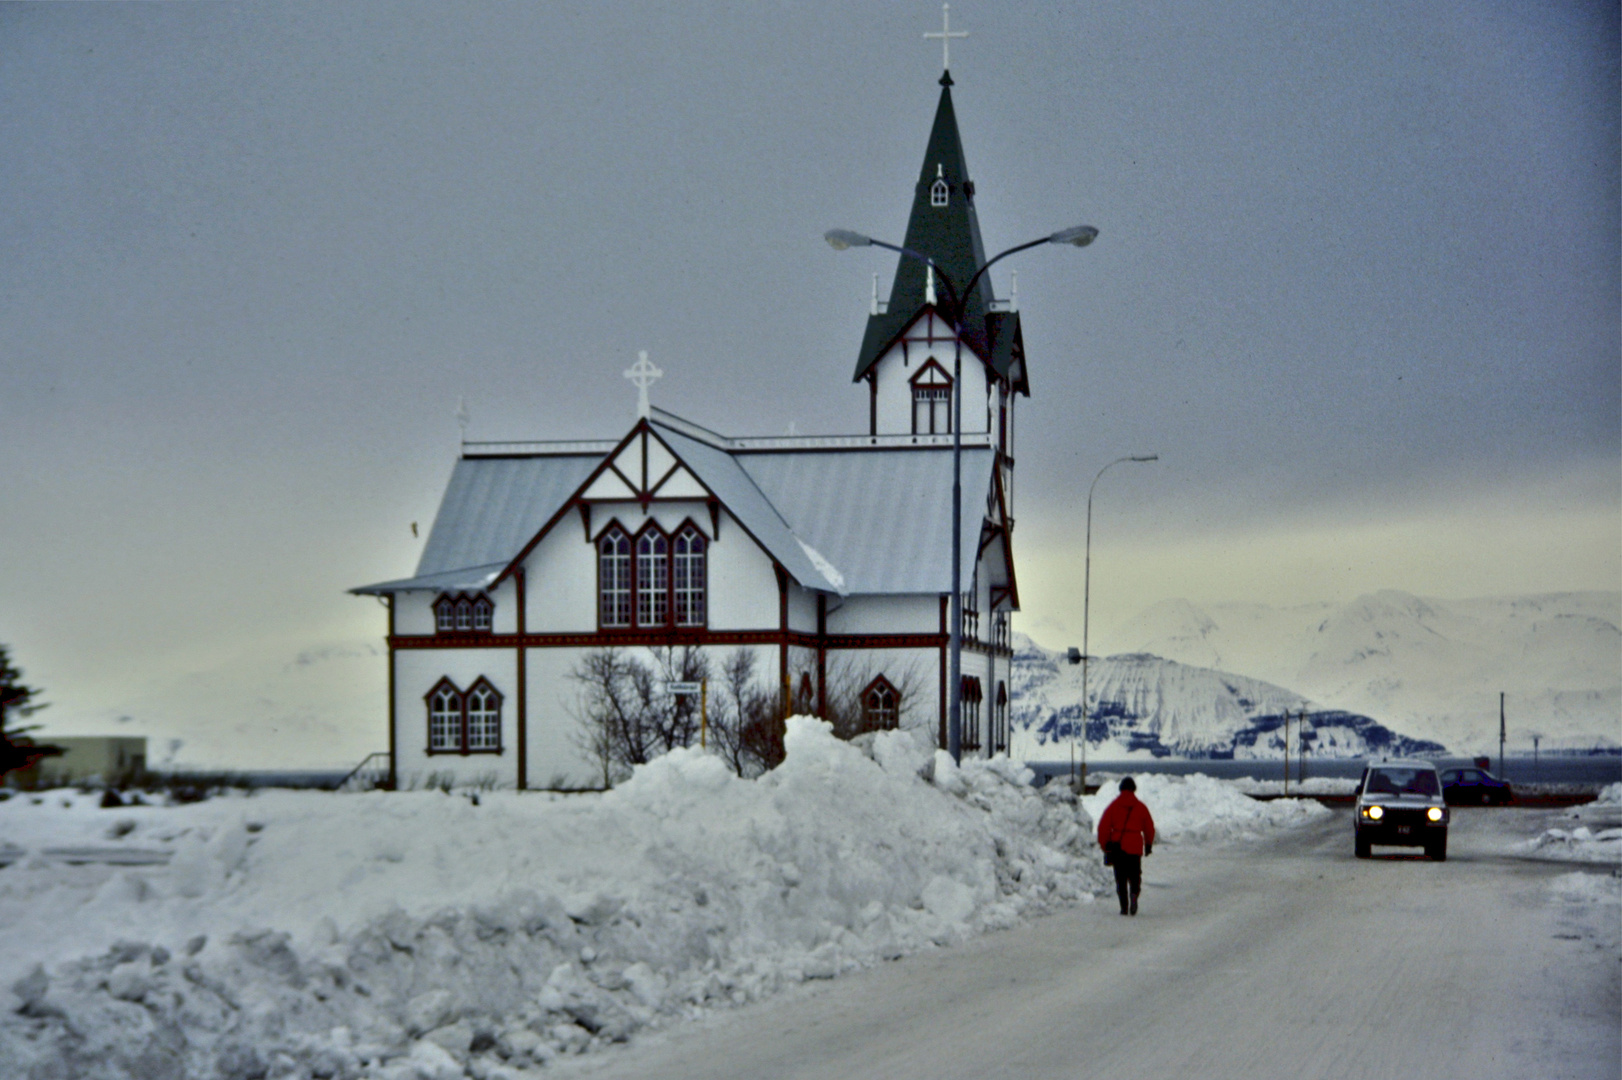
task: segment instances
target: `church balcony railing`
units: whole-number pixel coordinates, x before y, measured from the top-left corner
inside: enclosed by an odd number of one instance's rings
[[[550,440],[542,441],[462,441],[462,456],[466,458],[532,456],[556,456],[598,454],[607,454],[619,444],[614,440]]]
[[[953,442],[951,434],[895,434],[890,435],[812,436],[748,437],[726,439],[726,448],[736,450],[884,448],[931,447],[952,448]],[[961,445],[972,448],[990,447],[993,439],[989,433],[964,432]]]

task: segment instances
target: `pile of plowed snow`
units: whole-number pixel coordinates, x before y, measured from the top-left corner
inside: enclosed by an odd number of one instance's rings
[[[1283,799],[1266,801],[1249,798],[1241,784],[1220,780],[1199,773],[1181,776],[1148,773],[1134,776],[1138,798],[1148,807],[1157,829],[1158,839],[1166,842],[1247,839],[1281,827],[1293,827],[1329,816],[1332,811],[1314,800]],[[1105,778],[1097,794],[1083,799],[1084,808],[1095,821],[1119,793],[1119,778]]]
[[[8,1075],[93,1078],[168,1076],[518,1077],[559,1055],[622,1039],[637,1030],[1001,927],[1105,888],[1087,813],[1060,784],[1036,791],[1023,767],[1003,761],[954,764],[904,732],[881,732],[864,747],[836,740],[820,720],[790,720],[783,766],[755,780],[739,780],[714,756],[679,750],[643,767],[623,786],[602,795],[375,793],[270,792],[185,806],[98,811],[86,797],[14,798],[0,805],[0,844],[15,860],[0,872],[0,981],[14,995],[0,1022],[0,1056]]]

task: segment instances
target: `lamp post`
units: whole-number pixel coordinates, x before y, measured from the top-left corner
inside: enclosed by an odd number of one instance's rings
[[[1066,244],[1083,248],[1098,237],[1098,230],[1092,226],[1082,225],[1058,231],[1046,237],[1009,248],[985,262],[960,290],[934,260],[925,254],[848,230],[838,229],[828,231],[823,238],[837,251],[860,246],[877,246],[925,263],[946,288],[950,298],[949,312],[954,331],[953,410],[952,591],[950,604],[948,750],[954,761],[961,761],[961,654],[962,592],[961,569],[962,534],[961,517],[961,431],[962,427],[961,350],[965,305],[976,284],[991,266],[1007,256],[1045,244]]]
[[[1108,463],[1099,470],[1089,488],[1087,504],[1085,555],[1084,566],[1084,629],[1081,659],[1083,671],[1081,739],[1081,786],[1084,790],[1087,767],[1088,684],[1090,608],[1090,546],[1093,493],[1100,478],[1113,466],[1127,462],[1144,463],[1158,461],[1158,454],[1124,456]]]

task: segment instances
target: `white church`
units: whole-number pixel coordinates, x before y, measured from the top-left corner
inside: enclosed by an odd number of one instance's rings
[[[407,787],[427,776],[520,788],[600,786],[603,771],[581,746],[577,669],[593,650],[700,646],[713,653],[745,648],[794,711],[824,712],[832,670],[863,672],[858,705],[864,728],[923,728],[946,747],[951,612],[954,354],[961,344],[961,580],[962,585],[961,748],[966,757],[1007,752],[1010,619],[1019,602],[1011,543],[1016,398],[1029,394],[1019,315],[1013,303],[994,299],[988,274],[966,297],[960,342],[932,271],[923,262],[901,257],[887,303],[874,299],[852,380],[866,385],[866,433],[821,437],[732,437],[647,405],[647,358],[629,373],[643,389],[639,420],[618,438],[596,442],[464,443],[414,576],[351,590],[386,599],[390,780]],[[967,283],[986,260],[952,101],[950,75],[945,74],[903,245],[930,258],[952,283]]]

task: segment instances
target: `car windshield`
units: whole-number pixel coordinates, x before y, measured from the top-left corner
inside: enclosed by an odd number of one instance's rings
[[[1435,771],[1423,769],[1379,768],[1371,771],[1366,788],[1368,794],[1435,796],[1439,793]]]

